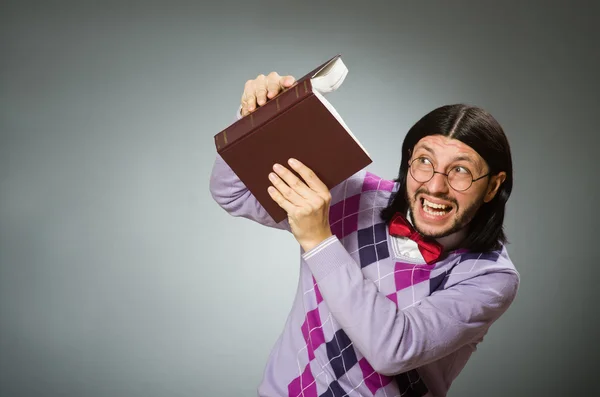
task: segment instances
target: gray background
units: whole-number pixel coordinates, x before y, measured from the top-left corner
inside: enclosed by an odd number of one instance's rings
[[[449,396],[569,396],[598,394],[598,311],[592,289],[597,283],[597,258],[592,256],[598,218],[597,133],[598,92],[598,6],[583,3],[564,6],[490,2],[356,2],[116,3],[1,2],[0,21],[0,396],[254,396],[269,350],[282,329],[297,285],[299,252],[293,236],[227,215],[210,199],[208,180],[214,156],[213,135],[232,123],[245,80],[273,70],[298,77],[340,51],[350,72],[342,87],[329,98],[376,161],[369,169],[386,178],[395,178],[403,135],[418,118],[438,105],[459,102],[475,103],[491,111],[505,128],[514,152],[515,184],[506,219],[510,253],[523,278],[518,299],[491,331],[453,387]]]

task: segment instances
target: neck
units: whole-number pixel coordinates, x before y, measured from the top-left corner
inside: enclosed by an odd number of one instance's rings
[[[467,234],[467,226],[447,236],[433,239],[442,245],[444,251],[447,252],[459,248],[461,243],[465,238]],[[409,222],[414,226],[411,215],[409,210],[406,217]]]
[[[465,238],[467,233],[467,229],[466,227],[450,235],[443,237],[434,239],[441,244],[446,252],[459,248],[461,243]]]

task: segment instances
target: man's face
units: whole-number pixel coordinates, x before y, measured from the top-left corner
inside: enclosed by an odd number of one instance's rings
[[[491,200],[494,196],[505,177],[504,172],[496,176],[486,177],[476,181],[465,191],[455,191],[449,184],[445,175],[435,173],[429,181],[421,183],[414,179],[409,169],[407,177],[407,195],[412,221],[417,231],[426,236],[437,238],[445,237],[460,230],[470,222],[482,204]],[[457,140],[438,135],[423,137],[415,146],[410,161],[421,158],[420,162],[426,164],[431,163],[435,171],[447,174],[453,169],[457,172],[464,173],[467,169],[475,179],[488,173],[489,169],[482,157],[469,146]]]

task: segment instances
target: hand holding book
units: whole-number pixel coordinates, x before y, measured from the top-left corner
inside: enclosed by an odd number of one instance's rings
[[[329,222],[329,207],[331,200],[331,194],[328,188],[316,175],[312,170],[296,159],[289,159],[288,163],[292,170],[296,171],[300,178],[284,166],[279,164],[274,165],[273,172],[268,175],[272,185],[268,189],[271,198],[287,213],[291,231],[306,253],[331,236],[332,234]]]
[[[286,164],[290,158],[298,159],[312,171],[330,189],[339,184],[371,163],[371,158],[333,106],[325,99],[324,95],[340,87],[348,72],[339,54],[297,80],[292,76],[281,76],[275,71],[266,76],[262,75],[246,82],[242,96],[240,109],[242,117],[214,136],[214,143],[218,153],[277,224],[287,218],[287,213],[272,199],[267,191],[269,184],[268,175],[275,163]]]
[[[294,84],[295,80],[294,76],[280,76],[277,72],[273,71],[266,76],[263,74],[258,75],[255,79],[249,80],[245,83],[244,90],[241,99],[241,112],[242,116],[245,116],[267,103],[267,101],[273,98],[285,89],[290,87]]]

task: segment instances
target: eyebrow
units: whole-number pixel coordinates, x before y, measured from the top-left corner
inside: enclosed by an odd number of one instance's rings
[[[480,170],[481,170],[481,165],[479,164],[469,156],[465,155],[460,155],[452,159],[453,162],[458,161],[467,161]],[[417,152],[419,149],[423,149],[429,152],[433,155],[435,155],[435,153],[432,148],[431,148],[425,144],[421,144],[420,146],[416,148],[415,152]]]

